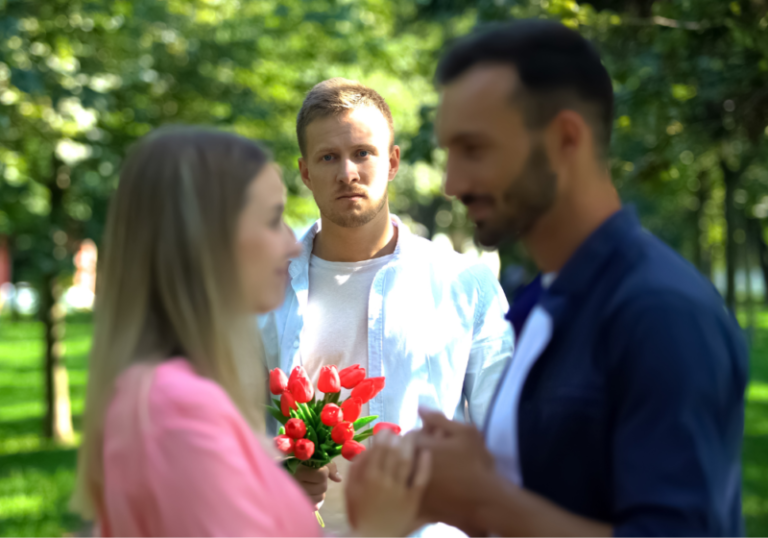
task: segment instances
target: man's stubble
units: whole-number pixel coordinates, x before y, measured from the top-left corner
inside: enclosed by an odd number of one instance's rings
[[[476,238],[481,245],[488,247],[496,247],[502,244],[514,244],[531,230],[542,216],[551,208],[555,201],[557,190],[557,176],[552,170],[543,143],[539,142],[532,148],[523,170],[509,184],[500,201],[500,207],[496,221],[479,223],[476,230]]]
[[[352,211],[346,212],[329,210],[319,207],[322,216],[338,226],[346,228],[355,228],[363,226],[367,224],[380,214],[387,205],[388,201],[388,193],[386,189],[378,204],[371,208],[361,213],[357,214]]]

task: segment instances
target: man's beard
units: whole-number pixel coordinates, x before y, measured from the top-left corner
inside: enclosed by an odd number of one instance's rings
[[[321,215],[329,220],[338,226],[346,228],[354,228],[363,226],[373,220],[384,208],[388,201],[388,193],[385,189],[383,196],[377,205],[360,213],[356,213],[351,211],[346,212],[334,211],[326,211],[322,208],[320,208]]]
[[[485,247],[495,247],[502,243],[514,243],[531,230],[538,221],[554,204],[557,188],[557,176],[551,169],[543,143],[539,142],[534,145],[523,169],[519,175],[510,182],[499,203],[498,217],[478,223],[475,235],[478,242]]]

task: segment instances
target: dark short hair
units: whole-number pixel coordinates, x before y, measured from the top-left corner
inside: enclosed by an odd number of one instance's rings
[[[447,85],[477,64],[510,64],[515,68],[522,85],[513,96],[514,102],[520,103],[528,128],[544,127],[563,109],[572,109],[582,114],[592,128],[600,150],[607,154],[610,142],[613,120],[613,92],[612,83],[595,47],[578,33],[557,22],[545,20],[521,20],[484,27],[457,42],[440,60],[436,74],[437,84]]]

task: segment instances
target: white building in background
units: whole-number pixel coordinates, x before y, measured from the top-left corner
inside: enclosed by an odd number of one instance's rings
[[[80,247],[74,258],[76,270],[74,277],[73,284],[64,294],[63,300],[68,309],[73,310],[92,310],[95,296],[96,272],[98,253],[95,243],[89,239],[87,239],[81,242]]]
[[[20,282],[15,286],[9,282],[0,285],[0,302],[4,308],[11,309],[11,301],[14,301],[15,307],[17,312],[23,315],[30,315],[38,311],[39,298],[37,293],[31,285],[25,282]]]

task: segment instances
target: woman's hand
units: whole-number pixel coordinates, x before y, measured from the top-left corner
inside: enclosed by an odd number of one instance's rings
[[[374,446],[360,454],[350,469],[346,490],[347,513],[356,536],[405,536],[425,523],[417,520],[421,499],[430,477],[431,469],[430,452],[422,450],[418,454],[412,435],[399,437],[388,431],[383,431],[374,437]]]

